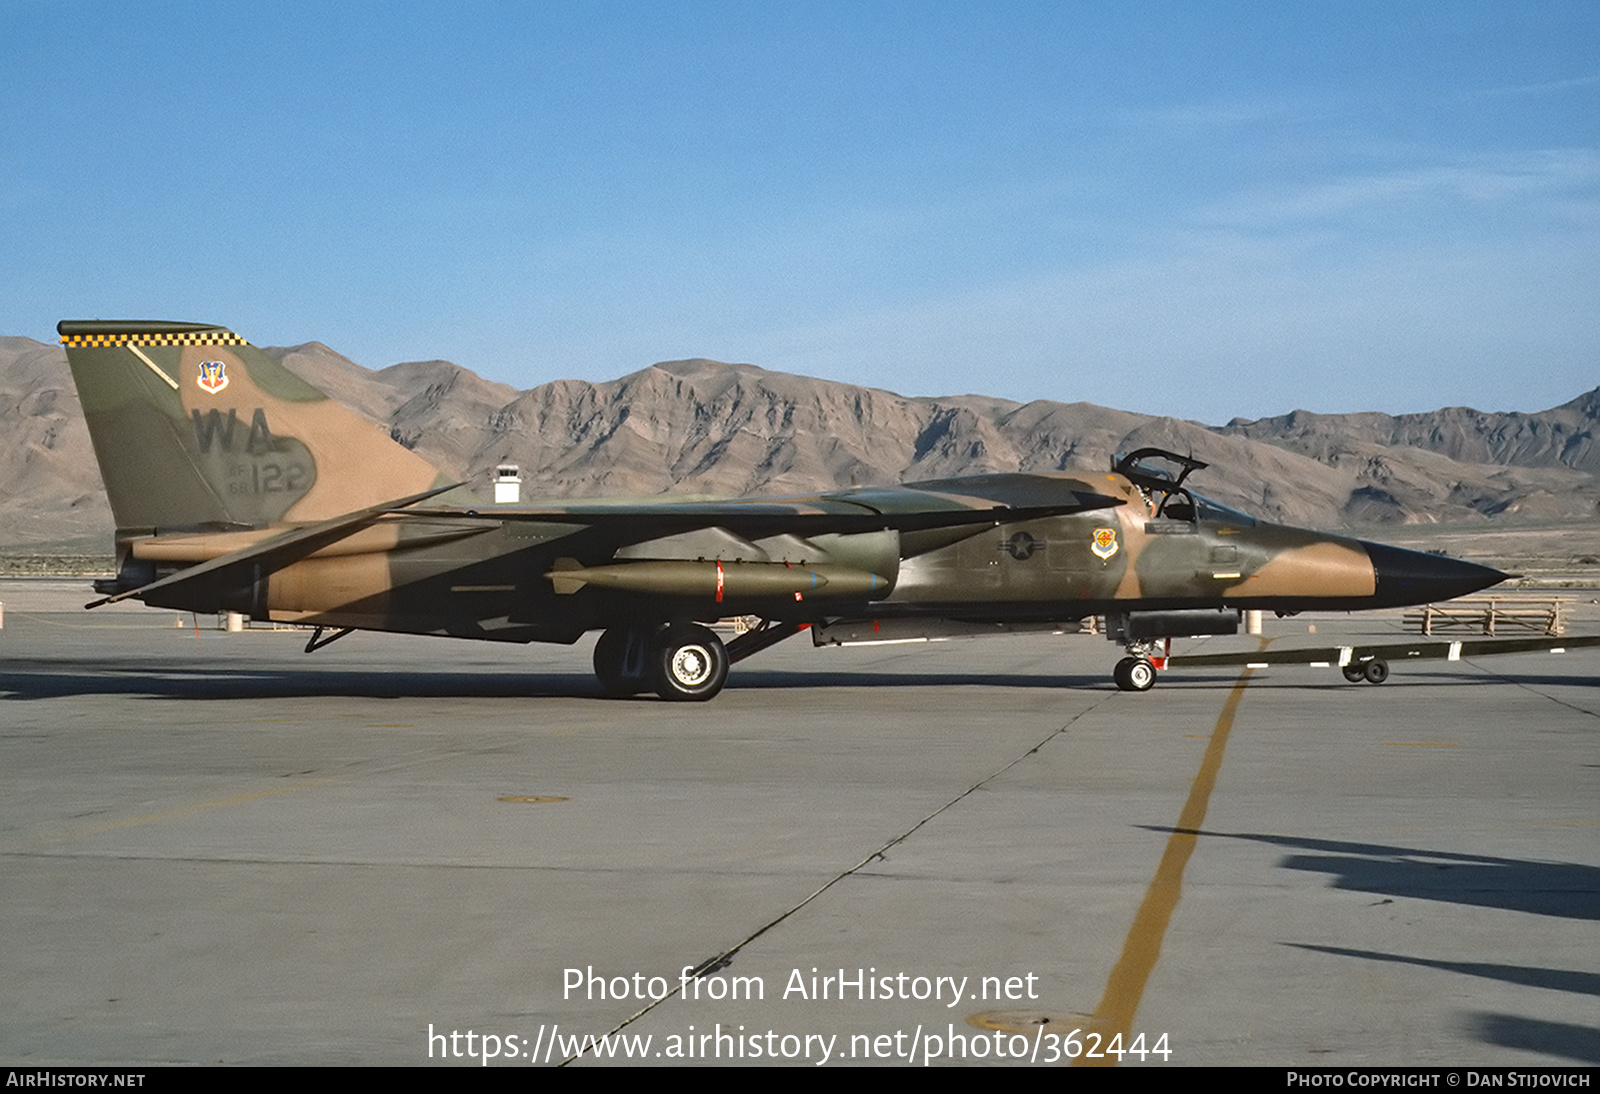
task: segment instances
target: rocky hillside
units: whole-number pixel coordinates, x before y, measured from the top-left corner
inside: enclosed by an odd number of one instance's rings
[[[25,338],[0,337],[0,546],[21,548],[70,546],[74,549],[105,551],[111,519],[88,434],[62,349]]]
[[[1583,505],[1600,470],[1600,392],[1599,388],[1562,405],[1536,414],[1483,412],[1459,407],[1395,417],[1379,413],[1320,415],[1302,411],[1258,421],[1235,420],[1218,433],[1262,440],[1353,474],[1361,483],[1345,509],[1347,517],[1358,520],[1405,520],[1434,511],[1434,506],[1419,507],[1418,499],[1432,498],[1444,504],[1489,516],[1512,514],[1542,518],[1591,515]],[[1493,469],[1486,479],[1480,475],[1455,475],[1461,465]],[[1398,451],[1409,456],[1409,467],[1393,458]],[[1536,468],[1551,471],[1549,476],[1526,474]]]
[[[1211,462],[1193,481],[1199,491],[1272,520],[1314,526],[1392,522],[1595,518],[1600,504],[1600,389],[1540,414],[1493,414],[1458,408],[1407,416],[1295,414],[1216,427],[1083,404],[1020,403],[979,396],[923,398],[704,360],[661,363],[610,382],[556,381],[521,393],[445,361],[412,362],[370,372],[317,342],[271,352],[318,387],[361,411],[451,474],[485,484],[495,464],[510,461],[522,466],[525,496],[791,493],[859,483],[888,483],[981,472],[1075,468],[1100,472],[1114,452],[1158,444]],[[0,504],[0,546],[88,541],[109,534],[110,519],[61,349],[26,339],[0,341],[0,475],[7,486]]]

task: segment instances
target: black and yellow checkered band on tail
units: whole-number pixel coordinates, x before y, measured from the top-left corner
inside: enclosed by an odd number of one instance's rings
[[[135,345],[156,346],[245,345],[245,340],[225,328],[200,324],[158,321],[118,321],[85,320],[81,321],[63,321],[57,325],[63,346],[82,347]]]
[[[134,345],[169,346],[209,345],[244,345],[245,340],[229,331],[220,330],[174,335],[123,333],[91,335],[74,335],[62,336],[60,340],[64,346],[111,346]]]

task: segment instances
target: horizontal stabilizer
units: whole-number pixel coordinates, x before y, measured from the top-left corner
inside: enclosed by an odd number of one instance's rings
[[[350,534],[384,514],[399,511],[418,502],[456,488],[463,484],[451,483],[424,492],[372,506],[319,523],[294,529],[261,542],[185,569],[153,582],[88,603],[85,608],[93,608],[209,577],[240,567],[259,567],[264,574],[276,571]]]

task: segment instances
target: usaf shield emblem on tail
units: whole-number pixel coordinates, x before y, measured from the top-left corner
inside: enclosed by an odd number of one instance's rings
[[[225,363],[221,361],[204,361],[199,364],[200,374],[198,380],[199,387],[213,395],[218,393],[227,387],[229,381],[225,373]]]

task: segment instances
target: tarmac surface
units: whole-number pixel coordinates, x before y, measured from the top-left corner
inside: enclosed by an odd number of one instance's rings
[[[303,631],[222,633],[167,612],[124,606],[83,613],[84,582],[7,582],[0,591],[0,1060],[9,1065],[293,1064],[531,1064],[627,1062],[1081,1064],[1093,1049],[1123,1048],[1122,1066],[1572,1065],[1600,1062],[1600,650],[1397,666],[1385,685],[1349,684],[1332,668],[1170,670],[1148,694],[1119,693],[1109,680],[1119,649],[1101,638],[1064,635],[814,651],[802,636],[736,666],[726,691],[709,705],[599,699],[589,647],[511,647],[359,633],[305,656]],[[1398,614],[1268,620],[1275,646],[1400,636]],[[1184,643],[1190,653],[1256,639]],[[616,1033],[598,1053],[579,1038]]]

